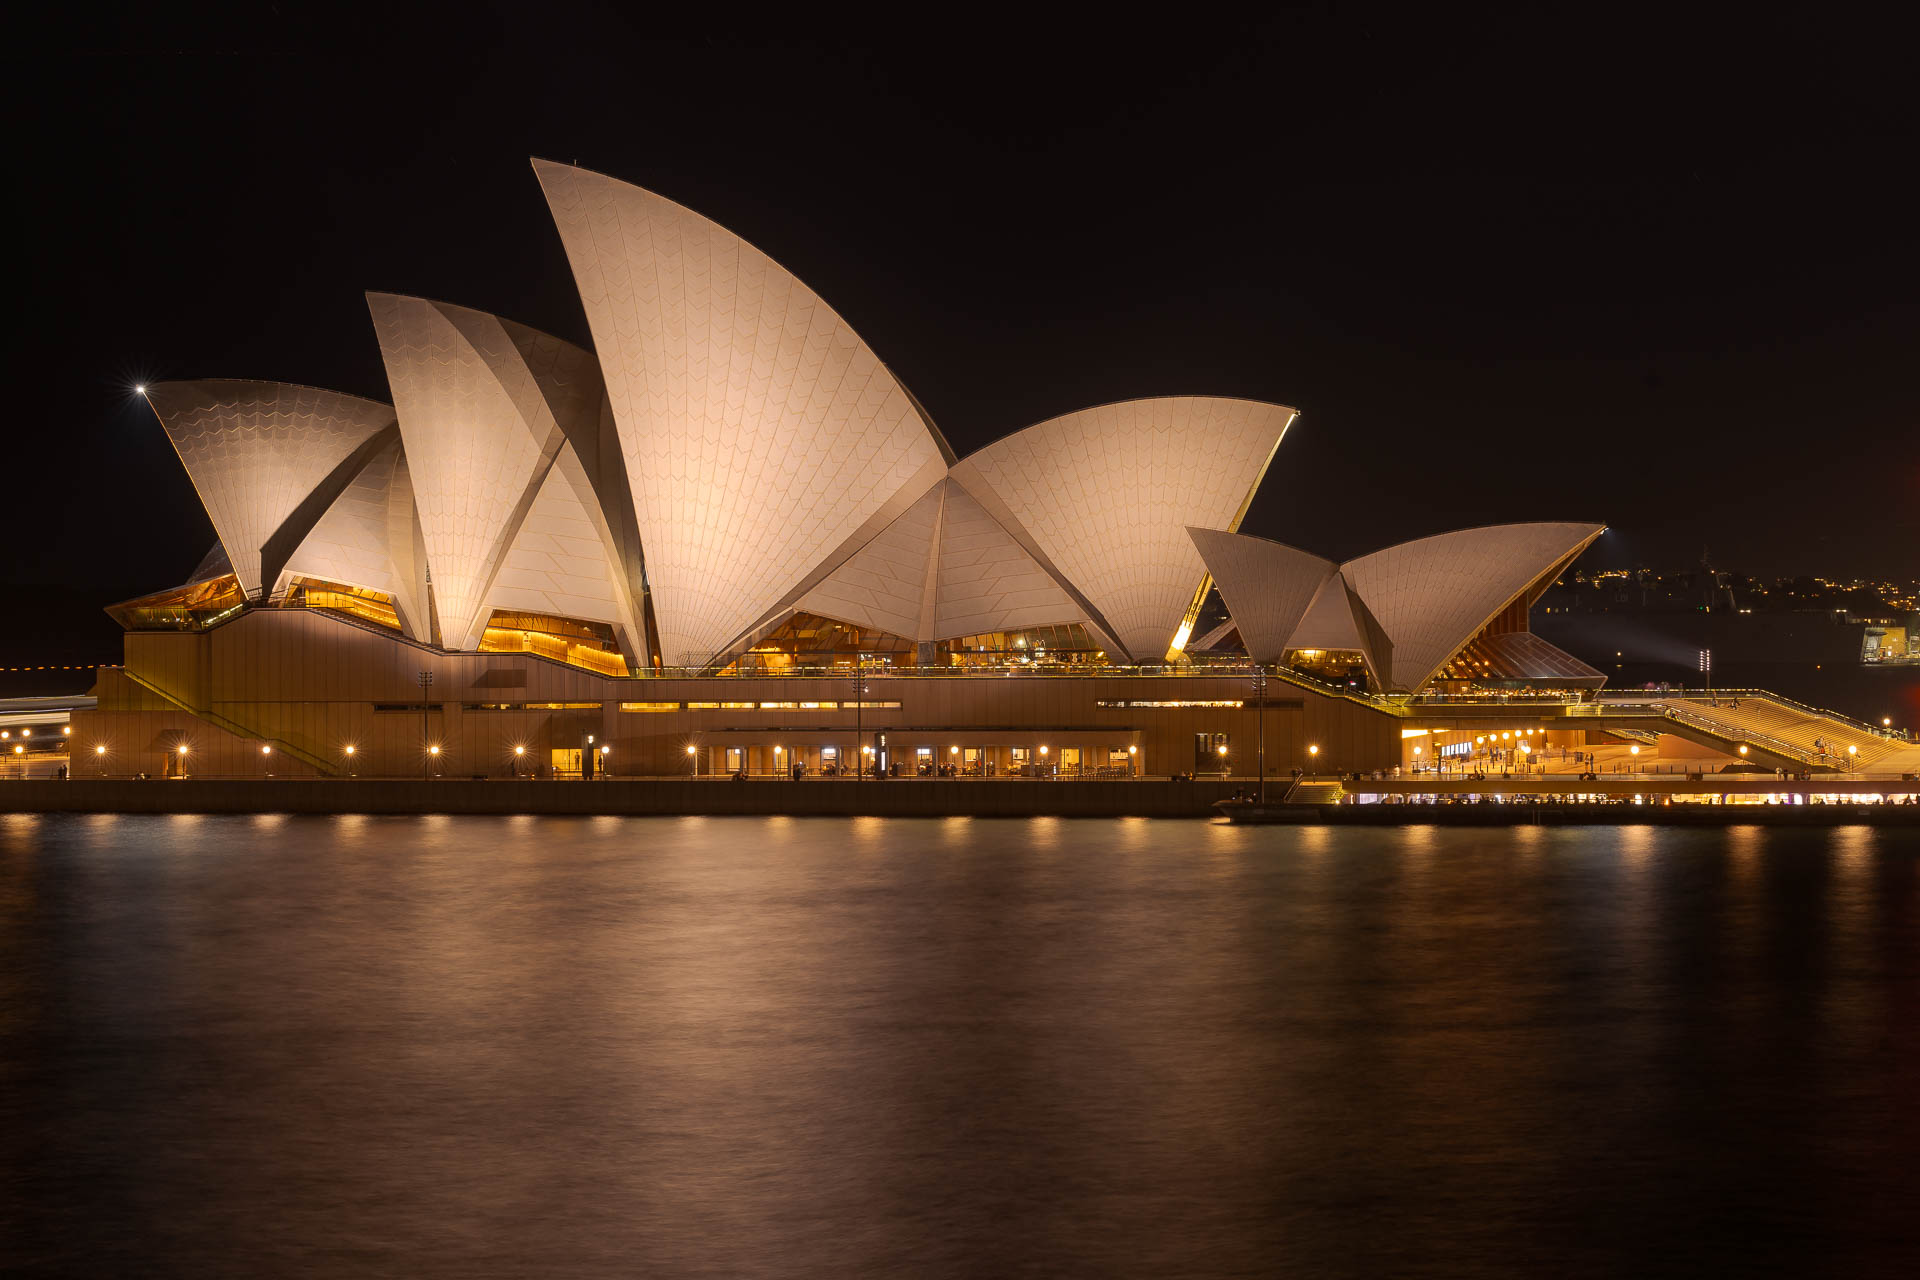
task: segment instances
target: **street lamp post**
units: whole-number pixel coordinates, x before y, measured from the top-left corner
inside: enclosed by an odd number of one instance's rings
[[[856,656],[855,699],[856,721],[856,780],[864,779],[866,769],[863,719],[865,686],[864,681],[864,671],[865,653],[857,651]]]
[[[429,743],[430,733],[428,718],[429,711],[428,692],[434,681],[434,673],[430,670],[420,670],[417,674],[417,679],[422,691],[422,701],[421,705],[423,746],[427,747],[428,751],[423,757],[423,780],[431,777],[431,756],[439,754],[436,747]]]
[[[689,744],[684,748],[689,759],[690,771],[690,777],[698,777],[698,756],[697,747],[693,744]]]
[[[1258,802],[1264,805],[1266,801],[1265,738],[1266,683],[1267,675],[1263,667],[1256,663],[1253,681],[1253,690],[1255,698],[1257,732]]]

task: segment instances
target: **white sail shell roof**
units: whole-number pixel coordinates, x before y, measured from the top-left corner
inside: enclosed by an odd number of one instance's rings
[[[1604,531],[1604,524],[1544,522],[1493,526],[1456,531],[1400,544],[1346,563],[1340,569],[1394,644],[1390,688],[1418,691],[1466,643],[1543,578],[1571,560]]]
[[[595,496],[586,472],[570,443],[565,445],[544,478],[507,552],[487,600],[487,614],[497,610],[530,612],[611,624],[631,635],[639,630],[621,594],[621,570],[610,554],[603,520],[598,517]]]
[[[1295,634],[1315,599],[1338,573],[1336,562],[1266,539],[1218,530],[1193,528],[1188,531],[1226,605],[1249,656],[1258,663],[1280,663]]]
[[[278,565],[263,572],[263,551],[277,535],[297,543],[305,528],[287,528],[289,520],[354,454],[395,420],[392,407],[342,393],[289,384],[238,380],[205,380],[151,384],[144,392],[194,484],[245,594],[258,598],[272,584],[264,579],[277,575]]]
[[[1187,531],[1190,527],[1234,529],[1296,411],[1286,406],[1215,397],[1166,397],[1102,406],[1053,418],[989,445],[956,465],[952,475],[1006,527],[1020,534],[1029,553],[1087,604],[1088,621],[1136,661],[1157,661],[1166,652],[1207,571]]]
[[[418,639],[431,638],[425,623],[426,586],[417,517],[415,513],[407,463],[399,438],[395,438],[369,458],[289,558],[283,575],[316,578],[384,593],[393,599],[405,632]]]
[[[631,184],[569,165],[534,162],[572,267],[599,354],[630,482],[663,655],[670,664],[702,665],[737,647],[794,597],[795,586],[851,553],[886,521],[941,475],[950,455],[903,387],[837,313],[769,256],[699,214]]]
[[[923,642],[1039,626],[1084,622],[1087,611],[1021,546],[1019,541],[957,483],[947,478],[931,488],[903,514],[801,599],[800,609]]]

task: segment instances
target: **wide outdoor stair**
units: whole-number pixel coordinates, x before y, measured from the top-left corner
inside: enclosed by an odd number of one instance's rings
[[[1892,740],[1859,725],[1760,695],[1739,695],[1709,701],[1705,697],[1669,698],[1661,703],[1689,717],[1710,721],[1723,728],[1727,737],[1736,740],[1751,737],[1781,741],[1814,758],[1844,769],[1850,763],[1863,769],[1907,748],[1904,743]],[[1858,750],[1849,758],[1849,745]]]
[[[1308,805],[1332,805],[1341,803],[1344,793],[1341,783],[1336,780],[1303,780],[1293,785],[1285,797],[1285,803]]]

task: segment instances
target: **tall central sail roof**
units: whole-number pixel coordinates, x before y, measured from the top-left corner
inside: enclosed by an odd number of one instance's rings
[[[740,643],[811,574],[848,556],[941,476],[952,456],[903,387],[852,329],[808,287],[754,246],[691,210],[631,184],[572,166],[534,161],[578,285],[601,363],[631,486],[663,658],[670,664],[702,665]]]

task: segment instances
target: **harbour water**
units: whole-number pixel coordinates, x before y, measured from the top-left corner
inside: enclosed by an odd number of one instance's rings
[[[1242,828],[1192,821],[0,816],[0,1271],[16,1275],[369,1276],[1913,1275],[1920,1251],[1920,838],[1906,831],[1628,828]]]

